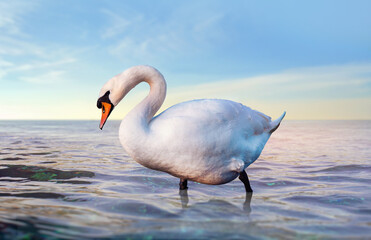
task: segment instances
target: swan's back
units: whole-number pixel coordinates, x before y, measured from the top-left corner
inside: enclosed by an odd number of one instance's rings
[[[228,131],[232,130],[241,132],[242,130],[245,135],[257,135],[262,133],[270,128],[270,117],[262,113],[245,106],[240,103],[221,99],[202,99],[198,100],[193,100],[174,105],[157,116],[153,118],[150,124],[150,128],[156,131],[156,129],[161,128],[162,132],[164,131],[163,127],[169,128],[174,127],[179,127],[178,130],[187,125],[188,129],[183,129],[190,132],[190,128],[201,131],[208,129],[209,130],[221,130]]]

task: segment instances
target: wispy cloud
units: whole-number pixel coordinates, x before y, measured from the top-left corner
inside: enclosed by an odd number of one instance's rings
[[[9,74],[12,74],[12,80],[16,79],[37,84],[61,81],[63,74],[70,65],[78,60],[74,56],[77,51],[72,51],[70,46],[59,45],[52,43],[38,43],[36,36],[26,34],[24,27],[25,23],[29,14],[40,6],[38,1],[22,1],[17,0],[13,1],[0,1],[0,29],[1,33],[0,38],[0,81],[6,81]]]
[[[42,84],[56,84],[64,81],[66,77],[65,76],[65,72],[63,71],[48,71],[50,72],[43,73],[43,74],[31,77],[22,77],[20,78],[21,80],[29,83]]]
[[[30,11],[38,4],[37,1],[27,1],[16,0],[12,1],[1,1],[0,4],[0,28],[3,33],[8,33],[6,34],[21,36],[25,36],[25,35],[21,30],[19,25],[22,23],[22,15]]]
[[[18,56],[23,55],[44,56],[46,55],[41,46],[37,46],[30,41],[30,36],[23,31],[22,27],[24,23],[24,16],[38,6],[36,1],[24,1],[16,0],[14,1],[0,1],[0,29],[1,33],[0,38],[0,56]]]
[[[141,15],[137,16],[133,19],[130,20],[123,17],[122,14],[117,14],[109,10],[105,9],[101,10],[109,19],[110,24],[103,32],[101,36],[104,39],[111,38],[121,34],[132,24],[133,24],[133,21],[139,21],[142,17]]]
[[[230,97],[244,101],[252,99],[274,100],[277,99],[322,99],[354,97],[371,97],[371,64],[353,64],[333,66],[310,67],[287,70],[279,73],[239,79],[233,79],[215,82],[176,88],[169,92],[170,98],[183,100],[197,98],[211,98]]]
[[[30,39],[26,38],[27,39],[22,39],[21,37],[3,34],[3,36],[0,36],[0,55],[7,56],[13,56],[17,57],[22,56],[33,56],[42,58],[46,58],[50,55],[50,51],[43,46],[38,45],[34,43],[30,43]]]
[[[118,13],[105,9],[101,11],[107,16],[108,25],[101,36],[104,39],[110,38],[113,43],[109,45],[108,50],[111,54],[119,57],[124,56],[123,59],[128,57],[133,58],[146,62],[151,61],[159,61],[169,58],[180,58],[201,49],[204,51],[212,46],[212,39],[215,38],[215,34],[219,34],[218,28],[218,24],[224,16],[222,13],[217,13],[205,11],[203,15],[198,15],[197,18],[190,17],[194,9],[185,12],[175,8],[168,14],[161,19],[146,15],[141,12],[131,12],[127,14],[123,12]]]
[[[24,71],[28,71],[37,69],[48,68],[56,67],[76,62],[76,59],[72,58],[65,58],[67,59],[58,60],[53,62],[49,62],[41,61],[28,63],[16,66],[15,67],[13,63],[8,69],[8,72]]]
[[[64,118],[65,114],[58,105],[61,99],[67,94],[71,96],[70,92],[62,90],[70,78],[74,63],[77,61],[76,51],[74,47],[62,41],[56,42],[51,40],[37,31],[42,28],[43,33],[49,31],[48,26],[56,28],[56,24],[52,22],[52,17],[49,22],[42,26],[43,23],[37,22],[41,15],[47,15],[49,12],[43,12],[51,3],[42,4],[39,0],[32,1],[24,0],[0,1],[0,76],[1,94],[0,98],[3,103],[7,99],[11,99],[8,104],[3,104],[2,110],[0,114],[0,119],[22,119],[55,118]]]
[[[14,64],[10,62],[0,59],[0,67],[12,67]]]
[[[65,69],[77,60],[73,58],[64,58],[66,59],[49,61],[45,60],[31,61],[26,63],[22,63],[16,64],[11,62],[5,61],[0,59],[0,81],[6,76],[10,74],[16,74],[20,76],[19,80],[31,83],[43,84],[48,83],[57,83],[62,81],[62,78],[65,74],[65,70],[60,69]]]

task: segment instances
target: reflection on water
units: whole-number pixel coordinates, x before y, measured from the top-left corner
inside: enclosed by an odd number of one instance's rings
[[[125,154],[118,141],[118,122],[110,121],[103,132],[99,130],[95,121],[0,121],[0,239],[89,238],[114,239],[123,238],[156,239],[160,238],[215,239],[271,239],[352,238],[368,238],[371,234],[371,189],[369,185],[371,181],[371,121],[284,121],[268,143],[259,160],[247,169],[254,193],[246,194],[242,183],[238,180],[219,186],[211,186],[189,182],[189,190],[178,190],[178,179],[163,173],[150,170],[140,166]]]
[[[210,200],[206,203],[196,204],[190,207],[196,210],[198,205],[203,206],[206,204],[206,206],[211,206],[216,205],[216,212],[218,212],[224,208],[221,206],[227,206],[229,207],[224,209],[237,209],[239,213],[242,209],[236,208],[231,204],[223,200],[218,199],[218,200],[213,199],[211,200]],[[243,202],[242,210],[248,215],[251,211],[251,206],[250,206],[253,193],[251,192],[246,192],[244,204]],[[188,203],[189,203],[188,190],[186,189],[184,190],[179,190],[179,193],[182,206],[183,209],[189,208]],[[201,212],[205,210],[205,209],[208,211],[214,209],[206,207],[201,209]]]

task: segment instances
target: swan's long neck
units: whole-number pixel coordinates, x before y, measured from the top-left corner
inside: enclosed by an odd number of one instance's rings
[[[144,99],[127,114],[120,125],[120,141],[125,149],[134,159],[138,160],[147,158],[148,151],[146,151],[147,142],[150,141],[149,136],[150,136],[149,125],[151,120],[163,103],[166,95],[166,83],[162,74],[152,67],[146,66],[138,66],[129,69],[117,77],[118,83],[117,88],[121,90],[119,95],[117,96],[119,101],[133,88],[141,82],[147,82],[150,86],[150,91],[146,98]]]
[[[121,123],[120,130],[120,140],[125,149],[128,151],[139,152],[134,148],[138,148],[141,145],[145,145],[144,142],[146,142],[149,134],[149,124],[154,115],[160,108],[164,101],[166,94],[166,83],[162,74],[152,67],[144,66],[137,66],[129,69],[117,77],[122,79],[124,81],[119,81],[118,88],[122,88],[119,98],[120,100],[133,88],[141,82],[147,82],[150,86],[150,91],[146,98],[144,99],[128,113]]]
[[[130,69],[127,73],[127,77],[129,77],[128,86],[127,84],[126,91],[128,92],[137,85],[142,82],[147,82],[150,86],[150,91],[147,97],[140,102],[137,106],[132,109],[126,117],[127,118],[133,118],[138,121],[145,126],[142,127],[148,127],[149,122],[160,108],[164,101],[166,94],[166,83],[161,73],[155,69],[151,67],[143,66],[138,67]]]

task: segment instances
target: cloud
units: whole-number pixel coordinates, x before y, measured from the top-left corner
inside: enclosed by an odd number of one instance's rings
[[[13,56],[28,55],[32,55],[40,57],[46,57],[47,55],[43,48],[32,43],[30,36],[23,31],[22,27],[25,21],[24,17],[30,12],[38,6],[37,1],[24,1],[16,0],[14,1],[0,1],[0,29],[1,33],[0,38],[0,56]]]
[[[4,33],[12,35],[21,36],[25,36],[25,34],[21,31],[19,26],[22,21],[22,15],[32,10],[37,5],[37,1],[27,1],[15,0],[13,1],[1,1],[0,4],[0,29],[4,35]]]
[[[353,64],[333,66],[310,67],[286,70],[279,73],[239,79],[233,79],[189,86],[176,88],[171,91],[172,98],[185,99],[190,99],[196,97],[207,97],[211,98],[226,97],[231,97],[243,100],[252,99],[267,99],[271,100],[278,99],[285,99],[306,98],[308,99],[339,98],[367,96],[371,97],[370,89],[371,79],[371,64]]]
[[[67,58],[65,59],[64,59],[52,62],[37,62],[29,63],[17,66],[14,66],[14,64],[11,65],[15,67],[8,68],[8,72],[21,71],[28,71],[43,68],[50,68],[59,66],[76,62],[76,59],[72,58]]]
[[[50,72],[43,73],[43,74],[31,77],[22,77],[20,78],[21,80],[29,83],[40,84],[54,84],[59,83],[64,81],[66,77],[65,76],[65,72],[63,71],[48,71]]]
[[[40,6],[37,1],[30,2],[28,1],[0,1],[0,29],[1,33],[0,38],[0,82],[15,82],[23,81],[35,84],[45,84],[62,81],[68,71],[73,69],[72,63],[78,62],[77,54],[78,55],[87,50],[87,47],[75,47],[64,43],[46,42],[38,43],[38,35],[28,35],[24,29],[25,23]]]
[[[27,39],[23,40],[19,37],[12,36],[8,35],[9,36],[4,36],[5,34],[2,36],[0,36],[0,55],[7,56],[13,56],[17,57],[26,56],[33,56],[42,58],[46,58],[50,55],[50,51],[43,46],[43,47],[33,43],[30,43],[30,39]]]
[[[12,67],[14,64],[8,61],[7,61],[0,59],[0,67]]]
[[[35,61],[17,65],[11,62],[0,60],[0,81],[10,74],[16,74],[20,76],[18,80],[24,81],[29,83],[42,84],[46,84],[62,82],[65,75],[65,70],[61,70],[66,68],[77,60],[73,58],[65,58],[65,59],[53,61]]]
[[[181,6],[178,8],[168,9],[169,13],[164,15],[160,18],[157,16],[146,14],[143,12],[138,12],[133,10],[124,12],[120,10],[120,14],[106,9],[102,10],[106,17],[109,24],[104,30],[101,36],[104,39],[110,39],[109,43],[108,52],[124,60],[129,56],[132,61],[139,60],[143,62],[157,62],[179,58],[183,56],[187,56],[193,53],[197,53],[200,49],[207,50],[213,45],[211,40],[218,39],[223,36],[218,29],[219,23],[224,16],[222,13],[214,12],[204,9],[203,14],[194,14],[195,8],[184,10]],[[218,34],[218,38],[214,35]]]
[[[105,29],[101,36],[103,39],[112,38],[120,34],[121,34],[131,25],[133,21],[131,21],[122,17],[122,14],[119,15],[109,10],[103,8],[102,12],[108,17],[110,22],[110,26]],[[135,20],[139,21],[138,20],[142,18],[141,16],[137,16]]]

